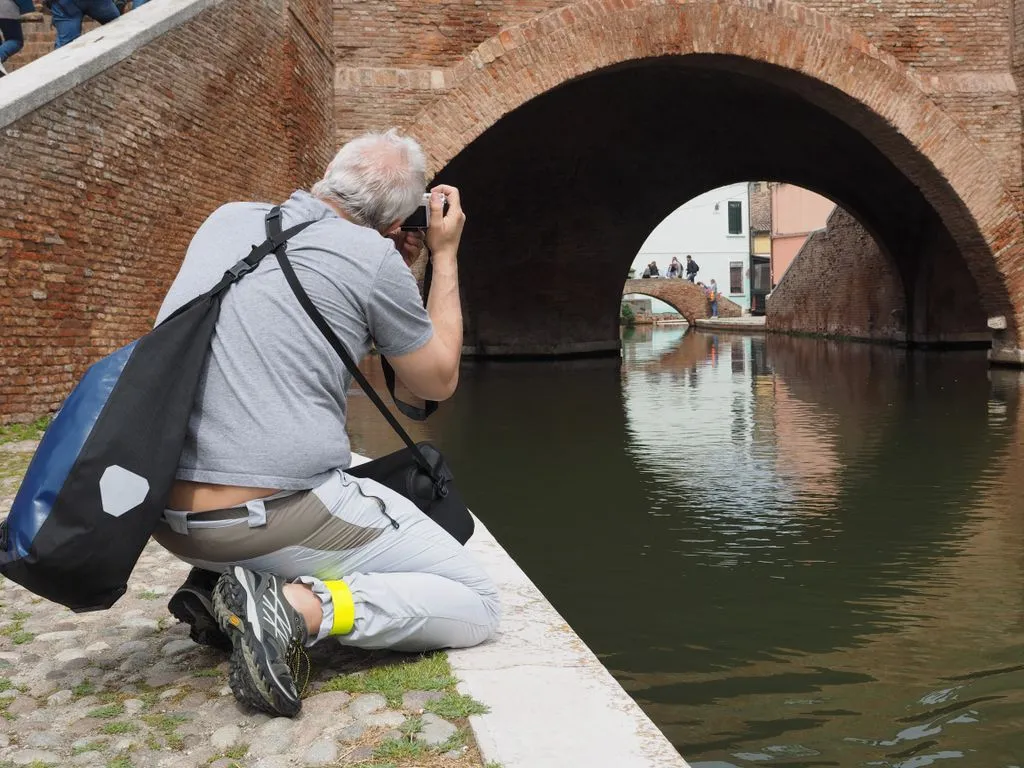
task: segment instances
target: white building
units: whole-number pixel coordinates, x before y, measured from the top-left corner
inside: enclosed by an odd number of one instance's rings
[[[691,200],[668,216],[651,233],[632,262],[636,277],[640,277],[648,262],[655,261],[663,278],[674,255],[685,265],[685,256],[690,254],[700,267],[696,280],[708,284],[714,278],[721,293],[747,310],[750,305],[748,270],[750,258],[748,183],[743,182],[713,190]],[[670,311],[659,301],[654,311]]]

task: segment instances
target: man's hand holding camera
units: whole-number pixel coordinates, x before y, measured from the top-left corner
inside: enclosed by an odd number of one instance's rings
[[[418,258],[425,243],[429,246],[436,266],[438,260],[454,262],[466,218],[462,209],[458,189],[448,185],[437,185],[425,196],[424,205],[397,229],[389,233],[404,261],[410,267]]]
[[[447,262],[452,265],[456,264],[457,251],[466,219],[461,203],[459,189],[449,185],[437,185],[430,192],[430,212],[429,225],[426,232],[426,242],[431,252],[435,268]]]

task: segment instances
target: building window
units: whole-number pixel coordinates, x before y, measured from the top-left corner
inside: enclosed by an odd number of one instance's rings
[[[743,294],[742,281],[743,262],[738,262],[734,261],[730,263],[730,293],[735,294]]]
[[[753,265],[753,271],[752,290],[757,293],[767,294],[771,289],[770,278],[770,262],[765,259],[757,259]]]
[[[728,201],[728,233],[731,235],[738,235],[742,234],[742,201]]]

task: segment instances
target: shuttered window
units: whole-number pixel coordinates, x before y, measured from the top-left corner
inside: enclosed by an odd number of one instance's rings
[[[728,233],[731,235],[737,235],[742,234],[743,230],[742,225],[742,201],[728,201]]]

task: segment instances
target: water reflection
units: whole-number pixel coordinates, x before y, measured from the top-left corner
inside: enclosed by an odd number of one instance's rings
[[[1022,580],[1021,380],[1014,372],[989,372],[982,354],[915,354],[873,346],[784,338],[686,333],[681,329],[639,329],[624,339],[623,361],[466,366],[455,402],[444,405],[426,431],[449,455],[466,497],[524,568],[694,766],[819,765],[925,766],[937,761],[970,766],[1008,766],[1024,759]],[[398,447],[383,423],[353,402],[354,444],[372,452]]]

